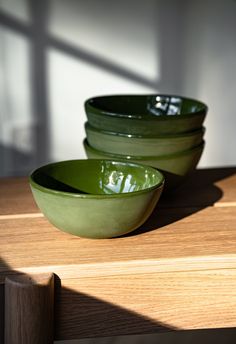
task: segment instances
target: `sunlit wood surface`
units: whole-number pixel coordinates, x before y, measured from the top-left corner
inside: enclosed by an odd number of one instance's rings
[[[44,218],[35,205],[26,178],[12,178],[0,180],[0,282],[3,282],[6,276],[20,272],[31,273],[52,272],[56,273],[56,322],[55,339],[66,339],[120,335],[187,329],[235,327],[236,323],[236,168],[198,170],[183,187],[171,195],[163,196],[152,216],[143,227],[125,237],[106,240],[96,240],[82,239],[59,231]]]

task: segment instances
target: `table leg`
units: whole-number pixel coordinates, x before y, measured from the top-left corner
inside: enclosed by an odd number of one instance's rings
[[[53,330],[54,297],[54,278],[53,274],[39,274],[37,275],[18,275],[7,277],[5,281],[5,344],[52,344],[54,335]]]

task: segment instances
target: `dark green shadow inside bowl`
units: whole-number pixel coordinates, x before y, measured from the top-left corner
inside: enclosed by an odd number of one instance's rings
[[[203,103],[197,100],[173,95],[115,95],[113,96],[103,96],[92,98],[86,101],[86,107],[92,107],[96,111],[102,112],[107,115],[113,115],[118,117],[139,118],[152,118],[153,116],[168,117],[180,117],[178,115],[196,115],[200,113],[207,113],[207,106]]]
[[[78,160],[64,161],[47,165],[35,170],[30,177],[30,181],[35,187],[58,192],[79,194],[100,195],[106,195],[111,194],[116,195],[133,192],[138,192],[154,188],[162,184],[164,180],[164,178],[162,174],[154,169],[147,166],[143,166],[138,164],[115,161],[103,160],[98,160]]]

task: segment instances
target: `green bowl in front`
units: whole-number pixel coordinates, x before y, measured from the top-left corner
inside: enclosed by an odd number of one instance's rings
[[[85,109],[88,121],[93,127],[103,130],[125,134],[138,135],[159,135],[183,133],[201,128],[207,113],[208,108],[205,104],[197,100],[173,95],[113,95],[109,96],[101,96],[88,99],[85,103]]]
[[[164,176],[158,171],[150,167],[130,162],[97,159],[95,160],[74,160],[52,163],[41,167],[32,172],[29,181],[34,198],[38,206],[47,219],[55,226],[61,230],[78,236],[90,238],[109,238],[119,236],[132,231],[142,225],[151,214],[161,195],[164,183]]]
[[[115,133],[101,130],[94,128],[87,122],[85,125],[85,129],[89,146],[107,153],[137,156],[161,156],[181,152],[195,147],[202,143],[205,129],[203,128],[187,133],[158,136],[150,136],[132,135]]]
[[[181,185],[185,181],[187,177],[196,167],[201,157],[202,153],[204,149],[205,142],[204,141],[198,146],[192,149],[177,153],[163,156],[143,156],[145,157],[137,156],[121,155],[105,153],[105,152],[97,150],[91,147],[85,138],[84,143],[83,141],[86,154],[89,159],[114,159],[126,161],[131,161],[135,163],[139,163],[150,166],[156,168],[164,174],[166,180],[165,191],[170,191]]]

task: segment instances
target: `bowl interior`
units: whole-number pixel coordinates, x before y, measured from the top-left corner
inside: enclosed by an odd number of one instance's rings
[[[31,185],[39,189],[50,192],[58,192],[80,194],[100,195],[111,194],[115,195],[116,194],[135,192],[154,188],[162,184],[164,180],[163,175],[158,171],[148,166],[143,166],[139,164],[105,160],[97,160],[78,160],[64,161],[50,164],[42,167],[34,171],[30,178]]]
[[[199,113],[206,112],[207,108],[206,105],[199,101],[187,98],[177,96],[165,95],[117,95],[113,96],[104,96],[92,98],[87,101],[86,105],[91,107],[107,115],[111,115],[120,117],[137,118],[146,118],[155,116],[159,116],[163,117],[177,115],[195,114]]]

